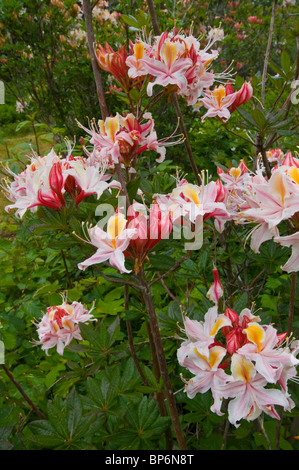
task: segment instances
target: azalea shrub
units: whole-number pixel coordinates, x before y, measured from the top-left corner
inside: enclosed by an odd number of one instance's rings
[[[299,201],[298,114],[298,22],[293,25],[294,2],[261,2],[253,17],[249,2],[229,2],[216,12],[216,2],[200,2],[198,10],[190,1],[164,3],[159,14],[156,2],[140,2],[138,15],[126,5],[110,2],[64,2],[51,0],[44,11],[32,11],[35,2],[23,2],[0,27],[8,34],[16,21],[21,30],[33,16],[41,26],[40,34],[46,34],[55,17],[54,51],[46,42],[44,57],[31,50],[29,38],[25,40],[29,53],[21,55],[27,73],[35,80],[35,62],[27,69],[28,61],[54,60],[45,77],[50,85],[48,92],[37,82],[31,88],[30,105],[25,100],[27,82],[19,89],[17,81],[7,81],[13,93],[23,90],[19,102],[33,125],[36,118],[77,130],[78,139],[68,135],[42,155],[33,147],[30,156],[4,162],[2,188],[5,199],[0,250],[3,265],[0,364],[0,445],[1,449],[186,450],[298,449],[298,339]],[[74,76],[81,53],[84,57],[83,73],[76,85],[86,87],[85,73],[89,76],[90,109],[97,115],[85,117],[81,110],[71,123],[72,112],[61,122],[61,105],[67,114],[73,95],[55,94],[56,85],[62,90]],[[2,64],[6,80],[24,66],[5,56],[11,47],[8,35],[4,35]],[[260,34],[259,55],[247,48],[254,34]],[[278,25],[292,23],[292,32],[283,38]],[[68,78],[62,84],[55,80],[62,64]],[[57,105],[55,112],[47,110],[52,98]],[[79,103],[83,96],[81,87],[74,93]],[[13,5],[8,1],[4,16]],[[59,50],[65,54],[60,65]]]

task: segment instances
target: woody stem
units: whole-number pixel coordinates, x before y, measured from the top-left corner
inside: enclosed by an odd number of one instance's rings
[[[140,376],[144,385],[147,386],[149,385],[145,376],[140,366],[137,355],[135,350],[133,338],[131,322],[128,320],[126,320],[126,324],[128,337],[129,347],[133,360]],[[125,285],[125,311],[129,310],[129,294],[128,287],[129,286]]]
[[[92,6],[89,0],[83,0],[83,4],[84,16],[86,26],[87,38],[91,63],[94,77],[97,93],[99,103],[103,120],[105,120],[108,115],[108,111],[105,96],[101,75],[95,54],[94,49],[95,37],[92,22],[92,9],[94,5]]]
[[[154,340],[150,324],[147,322],[147,326],[152,359],[153,363],[153,372],[155,376],[157,383],[159,383],[161,377],[160,370],[158,362]],[[160,415],[165,417],[169,415],[168,414],[164,400],[164,394],[161,392],[156,392],[155,397],[159,409]],[[168,428],[165,433],[167,449],[170,450],[172,449],[172,435],[171,428]]]
[[[179,419],[179,417],[172,386],[168,372],[167,365],[157,319],[151,291],[142,267],[139,273],[141,285],[145,288],[142,292],[143,297],[149,316],[150,326],[153,339],[159,367],[165,390],[166,397],[168,404],[173,427],[177,440],[181,450],[187,450],[185,439],[183,435]]]
[[[2,367],[7,376],[16,387],[25,399],[30,406],[33,411],[42,419],[47,419],[43,412],[38,409],[34,404],[26,393],[21,386],[16,380],[12,374],[6,366],[7,365],[2,364]]]
[[[288,323],[287,330],[287,334],[288,338],[290,336],[292,332],[294,315],[295,298],[296,288],[297,272],[292,272],[291,279],[291,290],[290,295],[289,310]]]

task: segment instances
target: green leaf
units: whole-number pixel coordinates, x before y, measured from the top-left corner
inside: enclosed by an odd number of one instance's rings
[[[127,15],[121,14],[121,19],[122,21],[130,26],[132,30],[139,30],[148,25],[150,20],[150,16],[146,14],[143,10],[140,10],[136,19],[133,15]]]
[[[255,108],[252,112],[252,116],[257,125],[260,130],[264,130],[264,129],[266,125],[266,119],[263,113],[259,108]]]
[[[67,424],[68,432],[71,439],[75,434],[79,427],[82,416],[82,406],[80,397],[74,388],[71,393],[67,396],[66,401]]]
[[[278,73],[281,77],[283,75],[283,71],[279,68],[280,67],[276,65],[275,62],[273,62],[270,58],[269,60],[269,64],[270,66],[277,75]]]
[[[289,54],[284,50],[281,55],[281,64],[282,68],[287,76],[288,72],[289,73],[291,66],[291,62]]]
[[[21,129],[29,124],[31,124],[31,121],[27,120],[23,121],[19,123],[18,124],[16,127],[16,132],[20,131]]]
[[[247,122],[252,126],[255,128],[257,127],[256,125],[256,121],[254,119],[252,115],[243,109],[238,107],[236,110],[243,118]]]
[[[128,194],[130,200],[134,200],[135,198],[140,185],[140,178],[137,178],[127,184],[127,188]]]
[[[131,15],[126,15],[122,14],[121,16],[121,20],[125,23],[138,29],[138,20],[134,17]]]
[[[33,434],[30,440],[43,447],[48,448],[56,447],[61,445],[64,441],[63,437],[57,433],[52,425],[49,421],[45,420],[38,420],[32,422],[28,425],[30,430]]]
[[[239,314],[243,309],[247,307],[248,299],[248,295],[245,291],[234,303],[233,306],[233,310]]]
[[[120,378],[118,373],[107,379],[105,371],[101,373],[100,377],[96,379],[88,377],[87,382],[87,389],[90,397],[92,398],[93,406],[98,409],[102,412],[109,412],[118,394],[118,387]]]

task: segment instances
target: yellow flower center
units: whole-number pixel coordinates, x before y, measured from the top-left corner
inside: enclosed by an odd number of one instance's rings
[[[226,96],[225,87],[221,85],[219,87],[215,87],[215,89],[213,91],[213,95],[219,106],[220,107],[221,107],[221,103],[223,98]]]
[[[126,219],[125,219],[123,214],[119,213],[117,213],[109,219],[107,229],[108,234],[111,236],[112,240],[112,245],[115,250],[116,246],[116,240],[120,235],[123,231],[126,225]]]
[[[263,342],[265,338],[265,332],[263,328],[259,325],[256,323],[252,323],[243,331],[246,333],[248,340],[255,344],[256,344],[258,351],[261,351],[263,347]]]
[[[241,172],[240,168],[236,168],[232,167],[231,169],[230,167],[229,173],[233,178],[238,179],[238,178],[241,174]]]
[[[295,167],[288,169],[288,174],[292,179],[295,183],[299,185],[299,168]]]

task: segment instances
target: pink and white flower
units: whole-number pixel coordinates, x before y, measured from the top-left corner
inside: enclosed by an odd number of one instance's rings
[[[231,320],[223,314],[218,314],[218,309],[216,305],[215,307],[211,307],[205,315],[204,321],[191,320],[186,316],[184,316],[184,330],[188,339],[184,341],[178,351],[178,359],[180,364],[184,366],[184,360],[193,349],[195,347],[202,354],[207,357],[209,356],[209,347],[214,343],[216,335],[221,328],[231,325]]]
[[[188,397],[192,399],[198,393],[205,393],[209,390],[211,390],[214,402],[210,410],[219,415],[224,415],[221,411],[222,397],[222,393],[217,391],[215,385],[215,381],[218,379],[222,383],[226,378],[226,374],[219,366],[226,353],[225,348],[218,346],[214,346],[209,349],[208,356],[201,354],[195,346],[187,358],[185,358],[183,365],[192,373],[196,375],[187,381],[186,382],[185,391]]]
[[[229,109],[235,100],[236,98],[236,93],[231,93],[227,95],[225,87],[222,85],[217,86],[212,90],[206,89],[204,98],[200,98],[200,103],[208,110],[206,114],[202,116],[203,122],[206,117],[217,117],[225,122],[229,119],[231,114]]]
[[[225,205],[223,201],[221,189],[216,181],[211,181],[205,184],[203,176],[202,181],[202,185],[191,184],[185,179],[177,180],[177,185],[172,191],[172,192],[166,195],[157,194],[153,196],[161,206],[166,209],[167,207],[172,214],[173,222],[177,221],[181,222],[181,218],[184,218],[192,223],[196,223],[197,220],[202,220],[204,221],[212,217],[225,217],[229,215]]]
[[[263,412],[276,419],[280,419],[273,405],[279,405],[287,409],[289,408],[289,402],[286,396],[282,391],[275,389],[266,389],[267,381],[263,376],[258,373],[253,363],[249,360],[236,353],[232,355],[231,370],[232,375],[227,375],[226,384],[216,376],[215,381],[215,387],[219,394],[220,392],[223,398],[231,398],[228,405],[228,419],[235,427],[239,427],[239,421],[243,419],[250,421],[254,420]]]
[[[5,210],[17,209],[16,216],[22,218],[27,210],[35,212],[38,206],[44,206],[54,210],[60,211],[66,204],[66,198],[67,194],[76,201],[77,206],[85,197],[94,194],[99,198],[105,190],[111,187],[120,187],[116,181],[106,182],[113,175],[105,174],[106,168],[95,162],[92,163],[82,157],[73,157],[69,154],[64,158],[58,156],[53,149],[50,153],[42,157],[34,155],[31,159],[25,170],[17,175],[7,168],[9,175],[13,177],[13,181],[6,181],[6,185],[4,189],[8,199],[12,200],[12,204],[6,206]]]
[[[288,273],[292,272],[296,272],[299,271],[299,233],[298,231],[288,236],[276,236],[273,240],[283,246],[290,247],[292,247],[292,252],[291,256],[287,262],[280,268],[283,270],[288,272]]]
[[[160,163],[165,159],[166,147],[180,143],[183,139],[173,142],[169,142],[170,137],[160,140],[158,140],[157,134],[154,128],[154,120],[151,113],[145,113],[139,120],[131,113],[124,116],[117,113],[115,117],[108,117],[104,120],[99,120],[97,124],[92,120],[90,130],[78,122],[78,125],[91,135],[90,143],[93,145],[93,151],[89,152],[85,146],[85,150],[92,162],[96,163],[99,162],[109,169],[114,170],[115,163],[120,163],[122,167],[134,169],[137,161],[142,153],[148,150],[153,150],[160,155],[156,160]]]
[[[234,91],[234,90],[230,82],[225,87],[222,85],[211,90],[207,88],[205,92],[204,97],[199,99],[199,101],[208,111],[202,118],[203,121],[206,117],[217,117],[225,122],[228,120],[235,109],[248,101],[253,96],[253,90],[250,82],[244,82],[240,90]]]
[[[195,104],[198,98],[202,93],[203,89],[212,86],[216,77],[213,71],[209,70],[212,62],[218,55],[218,51],[212,50],[208,52],[215,42],[223,39],[223,31],[217,28],[209,32],[207,45],[202,50],[200,43],[191,33],[187,36],[179,32],[169,32],[165,31],[160,35],[155,37],[152,44],[141,39],[137,39],[126,60],[126,64],[129,68],[128,73],[129,77],[134,78],[140,77],[148,75],[150,79],[147,89],[148,96],[152,96],[154,86],[158,85],[169,88],[169,90],[174,91],[181,96],[186,97],[190,105]]]
[[[219,314],[216,306],[208,310],[203,321],[199,322],[184,316],[183,321],[187,339],[183,341],[177,352],[178,361],[181,366],[189,370],[194,375],[190,380],[183,379],[186,385],[185,390],[189,398],[193,398],[197,393],[205,393],[210,389],[214,402],[210,410],[221,416],[221,406],[224,398],[230,399],[228,406],[228,419],[234,426],[238,427],[242,418],[250,421],[255,419],[263,412],[276,419],[281,419],[273,406],[277,405],[282,406],[286,410],[291,410],[295,405],[288,392],[288,380],[298,381],[296,369],[299,363],[296,357],[298,350],[298,346],[290,347],[285,333],[279,335],[273,325],[259,325],[260,317],[256,316],[247,308],[243,309],[240,315],[228,307],[223,314]]]
[[[255,369],[266,379],[268,383],[276,383],[278,371],[280,372],[285,367],[290,367],[299,364],[295,357],[286,350],[276,347],[279,343],[279,339],[277,335],[277,330],[272,325],[262,326],[257,323],[251,322],[244,331],[248,339],[248,343],[238,349],[238,354],[242,355],[248,359],[255,362]]]
[[[58,354],[63,355],[64,348],[70,344],[73,339],[82,340],[79,324],[82,323],[87,323],[90,321],[97,321],[91,314],[91,310],[86,310],[81,303],[77,302],[70,304],[65,301],[61,305],[57,306],[48,307],[46,313],[37,325],[37,332],[39,339],[38,343],[46,353],[48,356],[48,350],[56,346]]]
[[[137,231],[135,228],[130,229],[126,227],[127,221],[122,213],[118,209],[114,215],[109,218],[107,225],[107,231],[105,231],[97,225],[88,229],[88,234],[90,239],[89,243],[97,248],[96,253],[78,265],[80,270],[84,270],[89,266],[107,261],[122,273],[128,273],[132,271],[126,269],[125,264],[125,257],[124,252],[128,247],[131,239]]]
[[[269,180],[258,175],[253,177],[250,183],[248,183],[248,188],[247,193],[243,195],[247,205],[239,214],[239,220],[241,223],[247,221],[254,221],[260,224],[268,223],[268,229],[273,229],[282,221],[290,218],[298,211],[299,195],[299,186],[297,182],[297,178],[299,174],[297,168],[288,169],[285,165],[273,171]]]

